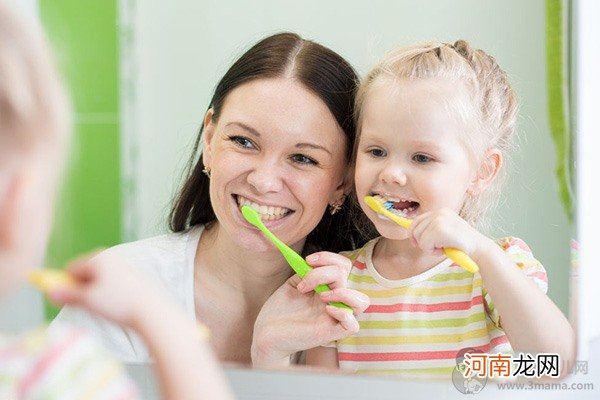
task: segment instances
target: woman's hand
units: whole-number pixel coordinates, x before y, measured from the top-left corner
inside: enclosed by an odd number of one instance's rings
[[[324,345],[351,335],[357,332],[359,328],[355,315],[364,312],[369,305],[369,298],[362,293],[345,287],[352,263],[341,255],[325,252],[319,252],[307,257],[307,261],[315,268],[302,279],[295,274],[271,296],[263,306],[255,322],[252,350],[252,359],[255,366],[289,365],[289,356],[297,352]],[[352,311],[334,307],[326,304],[333,301],[343,302],[351,307]],[[313,289],[320,284],[327,284],[333,290],[317,294]]]

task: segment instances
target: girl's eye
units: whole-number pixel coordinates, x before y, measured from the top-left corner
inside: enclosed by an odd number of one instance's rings
[[[295,154],[290,157],[294,162],[295,162],[299,164],[308,165],[318,165],[319,163],[315,160],[312,158],[302,154]]]
[[[230,140],[237,145],[244,148],[250,149],[255,147],[252,141],[249,139],[245,137],[241,136],[230,136],[229,139]]]
[[[433,160],[430,156],[423,154],[416,154],[411,158],[418,163],[427,163],[432,161]]]
[[[385,150],[378,148],[375,148],[368,150],[368,153],[374,157],[378,158],[383,157],[385,157],[387,154]]]

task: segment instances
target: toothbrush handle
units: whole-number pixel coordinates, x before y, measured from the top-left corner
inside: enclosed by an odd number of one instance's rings
[[[460,250],[455,248],[444,248],[444,252],[446,256],[469,272],[474,273],[479,270],[478,266],[472,258],[470,258],[467,254]]]
[[[341,302],[329,302],[328,304],[333,306],[339,308],[345,309],[353,311],[352,308],[345,304]],[[320,293],[330,290],[329,286],[324,284],[321,284],[314,288],[315,292]]]

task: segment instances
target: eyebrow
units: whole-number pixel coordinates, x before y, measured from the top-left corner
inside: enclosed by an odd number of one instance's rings
[[[233,125],[241,128],[251,134],[257,137],[261,137],[260,133],[256,130],[248,125],[240,122],[231,122],[227,124],[226,123],[226,127]],[[303,142],[295,145],[295,147],[300,149],[305,148],[309,148],[318,150],[322,150],[326,152],[331,155],[332,155],[331,151],[324,147],[313,143]]]

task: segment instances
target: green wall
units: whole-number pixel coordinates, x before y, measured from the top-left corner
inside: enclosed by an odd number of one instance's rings
[[[117,1],[39,0],[41,19],[55,51],[59,66],[70,89],[74,112],[74,122],[72,150],[63,188],[56,209],[56,220],[47,258],[49,267],[59,268],[76,255],[104,246],[111,246],[121,241],[121,197],[120,180],[118,60]],[[52,318],[58,310],[47,304],[47,317]]]

